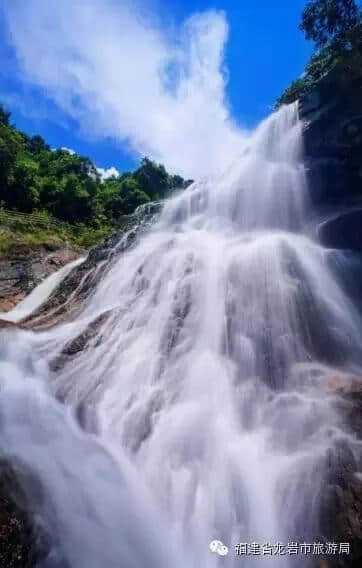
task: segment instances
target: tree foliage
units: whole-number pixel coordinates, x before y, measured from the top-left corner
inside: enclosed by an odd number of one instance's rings
[[[327,74],[340,62],[355,59],[356,54],[360,57],[362,53],[362,14],[359,4],[353,0],[309,0],[303,12],[299,28],[304,32],[306,39],[314,41],[316,49],[309,62],[302,77],[293,82],[276,102],[276,107],[293,102],[311,90],[316,83]]]
[[[6,110],[1,104],[0,106],[0,123],[6,126],[9,126],[10,112],[6,111]]]
[[[361,23],[361,14],[355,0],[310,0],[307,4],[302,14],[302,20],[299,27],[305,33],[306,39],[314,41],[317,47],[321,48],[331,41],[345,41],[349,31]]]
[[[82,223],[96,227],[101,225],[114,224],[120,217],[131,213],[141,204],[166,197],[171,191],[189,185],[182,177],[168,174],[163,165],[158,164],[147,158],[142,159],[140,166],[134,173],[128,172],[119,177],[112,177],[103,181],[93,163],[88,157],[80,156],[63,149],[52,150],[41,136],[30,136],[17,130],[10,122],[10,113],[0,104],[0,200],[5,208],[28,212],[36,210],[44,210],[59,219],[71,223]]]

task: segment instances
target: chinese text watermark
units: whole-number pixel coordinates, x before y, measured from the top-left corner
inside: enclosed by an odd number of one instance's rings
[[[350,543],[339,543],[331,542],[323,543],[319,542],[309,543],[302,543],[290,542],[286,544],[279,542],[274,544],[268,543],[263,544],[255,542],[249,543],[239,543],[235,545],[235,551],[238,556],[260,555],[260,556],[283,555],[342,555],[350,553]]]

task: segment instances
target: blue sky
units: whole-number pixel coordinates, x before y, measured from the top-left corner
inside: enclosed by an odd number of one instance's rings
[[[312,48],[297,28],[305,0],[261,0],[257,2],[250,0],[155,0],[135,2],[106,0],[13,0],[2,7],[0,19],[0,98],[10,110],[17,126],[30,134],[40,133],[53,147],[67,147],[92,158],[98,167],[108,168],[114,166],[120,171],[134,168],[143,153],[164,162],[170,169],[194,176],[206,172],[210,163],[218,162],[221,155],[232,153],[245,130],[252,127],[269,113],[276,99],[291,80],[301,75]]]

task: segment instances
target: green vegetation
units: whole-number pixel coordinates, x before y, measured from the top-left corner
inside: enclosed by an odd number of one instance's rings
[[[344,64],[353,70],[361,67],[362,49],[362,12],[355,0],[309,0],[302,14],[302,19],[299,28],[304,32],[306,39],[314,41],[316,50],[309,62],[302,77],[292,82],[276,103],[276,107],[293,102],[311,90],[319,80],[332,70],[338,64]]]
[[[65,240],[57,235],[52,230],[35,230],[24,232],[14,231],[16,230],[0,229],[0,254],[1,258],[11,258],[18,249],[23,246],[27,249],[35,249],[38,247],[54,248],[64,246]],[[75,246],[73,242],[71,246]],[[81,247],[82,250],[85,247]]]
[[[175,189],[187,187],[190,182],[177,175],[169,175],[163,166],[146,158],[142,160],[139,168],[133,173],[127,172],[120,176],[102,180],[93,162],[89,159],[63,149],[52,150],[40,136],[30,137],[16,128],[10,121],[10,113],[0,105],[0,202],[3,209],[40,214],[46,217],[64,222],[62,226],[51,223],[48,228],[31,226],[27,223],[19,223],[14,227],[7,229],[6,234],[14,233],[22,234],[22,238],[31,233],[33,238],[46,237],[44,231],[87,248],[120,230],[120,225],[122,217],[131,213],[140,205],[152,201],[162,199]]]
[[[31,247],[39,245],[50,246],[57,244],[66,243],[78,246],[83,249],[87,249],[118,232],[122,229],[121,223],[111,225],[99,224],[98,226],[79,223],[73,225],[63,222],[59,222],[46,211],[37,212],[36,215],[28,214],[21,215],[16,212],[9,212],[0,207],[0,253],[3,254],[19,244],[28,245]]]

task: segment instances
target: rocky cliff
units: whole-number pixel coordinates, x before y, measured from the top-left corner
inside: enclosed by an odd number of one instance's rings
[[[317,237],[323,245],[331,249],[342,249],[347,270],[339,270],[339,277],[355,304],[357,310],[362,308],[362,72],[362,57],[357,55],[335,67],[331,73],[322,79],[317,87],[299,102],[300,116],[307,122],[304,135],[308,181],[311,192],[311,199],[320,219],[316,227]],[[327,462],[326,484],[323,489],[320,525],[320,538],[325,541],[350,543],[351,553],[344,557],[327,557],[321,561],[323,568],[356,568],[362,565],[362,465],[342,442]],[[330,376],[326,387],[335,393],[335,404],[342,420],[347,426],[356,443],[362,443],[362,378],[339,374],[337,378]]]
[[[362,55],[355,55],[336,66],[328,75],[323,78],[312,92],[302,98],[299,103],[300,116],[307,122],[304,136],[307,169],[312,202],[325,218],[319,229],[320,240],[327,246],[351,249],[361,251],[362,203]]]

